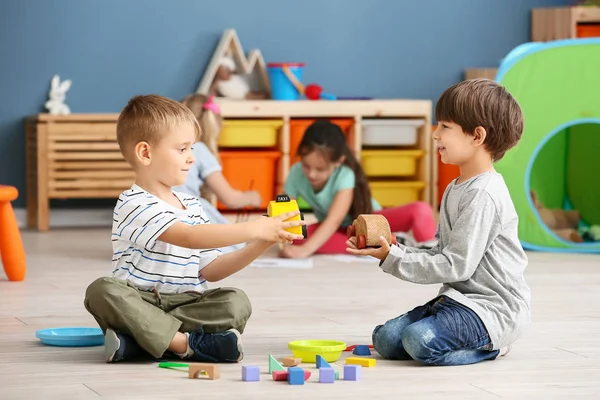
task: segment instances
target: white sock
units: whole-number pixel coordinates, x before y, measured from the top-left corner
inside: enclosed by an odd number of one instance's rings
[[[183,359],[188,358],[194,354],[194,351],[190,348],[189,343],[189,333],[185,332],[186,338],[187,350],[183,353],[175,353],[175,354]]]

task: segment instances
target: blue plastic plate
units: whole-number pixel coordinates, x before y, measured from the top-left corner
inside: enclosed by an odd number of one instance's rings
[[[50,328],[36,331],[36,337],[40,339],[42,343],[53,346],[70,347],[96,346],[104,344],[104,336],[102,330],[99,328],[77,327],[69,327],[65,328]]]

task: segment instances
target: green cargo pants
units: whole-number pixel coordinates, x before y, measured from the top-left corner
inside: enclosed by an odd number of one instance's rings
[[[222,332],[235,327],[241,334],[251,314],[251,305],[247,296],[242,290],[234,288],[223,288],[209,289],[202,293],[161,294],[141,291],[120,279],[106,277],[95,280],[87,289],[84,302],[85,307],[95,318],[103,332],[108,328],[131,335],[140,346],[155,358],[161,358],[167,349],[176,332],[192,332],[201,327],[206,333]]]

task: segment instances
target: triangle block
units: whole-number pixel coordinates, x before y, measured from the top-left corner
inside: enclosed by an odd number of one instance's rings
[[[269,355],[269,374],[270,374],[274,371],[286,371],[286,369],[271,355]]]
[[[330,368],[331,366],[324,360],[322,356],[318,355],[316,357],[316,368]]]

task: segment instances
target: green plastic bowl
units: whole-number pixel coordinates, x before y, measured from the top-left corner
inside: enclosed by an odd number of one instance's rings
[[[316,362],[316,356],[319,355],[327,362],[335,362],[340,358],[342,353],[346,348],[346,343],[338,341],[328,340],[300,340],[289,342],[288,347],[293,353],[294,357],[303,359],[301,361],[307,363]]]

